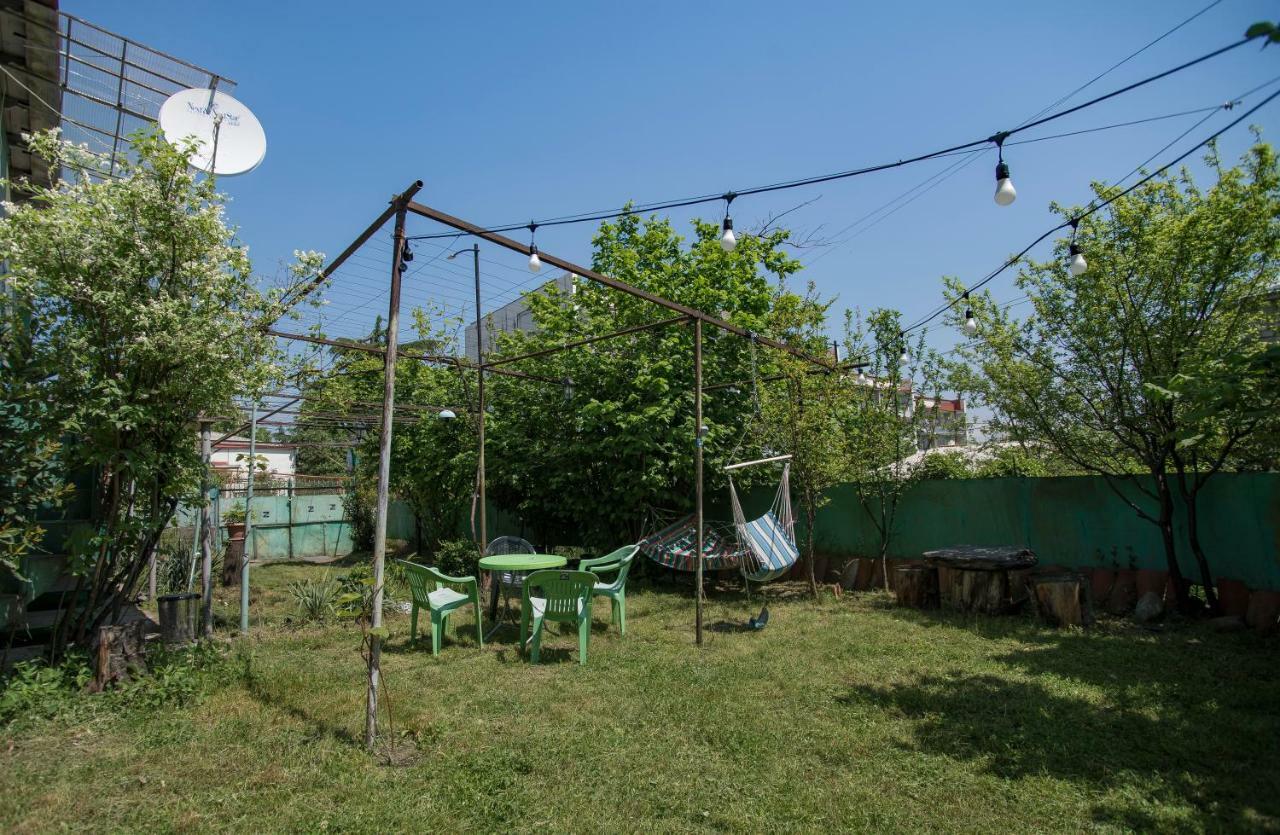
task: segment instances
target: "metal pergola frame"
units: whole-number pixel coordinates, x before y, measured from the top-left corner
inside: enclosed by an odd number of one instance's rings
[[[386,347],[377,347],[269,330],[273,336],[384,354],[385,364],[373,557],[374,581],[365,744],[372,747],[376,736],[381,643],[381,618],[389,489],[390,447],[394,423],[396,363],[399,358],[442,363],[475,370],[479,377],[479,434],[478,479],[481,548],[488,535],[484,518],[485,486],[484,445],[485,408],[483,378],[488,373],[559,383],[555,380],[500,367],[522,360],[540,357],[647,330],[692,322],[694,334],[695,508],[697,550],[695,644],[703,643],[703,546],[704,542],[702,402],[703,330],[706,325],[766,345],[814,365],[815,374],[845,369],[845,365],[813,356],[794,347],[750,331],[695,308],[671,300],[539,249],[541,261],[625,294],[638,298],[677,314],[669,318],[580,339],[530,353],[486,362],[484,356],[483,312],[479,307],[479,276],[476,272],[477,362],[472,362],[455,357],[414,354],[398,349],[402,257],[406,246],[405,221],[410,213],[525,256],[532,255],[532,247],[414,200],[424,184],[419,179],[389,201],[388,207],[309,283],[285,300],[290,307],[320,286],[394,216],[393,253],[390,275]],[[724,384],[706,388],[728,387]]]

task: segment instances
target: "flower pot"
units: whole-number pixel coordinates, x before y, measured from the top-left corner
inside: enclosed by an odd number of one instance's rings
[[[237,523],[229,522],[225,524],[229,539],[238,541],[245,539],[246,523],[242,522]]]
[[[1249,606],[1250,591],[1244,582],[1234,579],[1218,577],[1216,583],[1219,602],[1223,615],[1244,617],[1247,613]]]
[[[1159,596],[1163,596],[1168,580],[1168,572],[1164,570],[1141,569],[1136,572],[1137,595],[1141,597],[1148,593],[1153,593]]]

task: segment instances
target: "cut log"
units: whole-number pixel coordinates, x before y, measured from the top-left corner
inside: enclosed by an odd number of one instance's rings
[[[138,620],[125,625],[101,627],[96,638],[94,680],[89,687],[94,692],[99,692],[113,684],[129,681],[147,672],[145,645],[149,623],[145,620]]]
[[[905,607],[920,609],[929,609],[936,608],[939,602],[938,589],[938,578],[936,569],[925,566],[904,566],[896,569],[895,576],[895,588],[898,604]]]
[[[222,586],[238,586],[240,581],[245,542],[243,538],[238,540],[234,539],[228,541],[223,561]]]
[[[1049,624],[1057,626],[1088,626],[1093,619],[1089,595],[1083,578],[1079,574],[1069,573],[1065,574],[1033,576],[1028,582],[1039,614]]]
[[[1009,590],[1008,579],[1005,572],[1001,571],[959,569],[952,567],[948,573],[949,587],[943,594],[943,598],[950,608],[960,611],[993,614],[1001,614],[1009,608]]]

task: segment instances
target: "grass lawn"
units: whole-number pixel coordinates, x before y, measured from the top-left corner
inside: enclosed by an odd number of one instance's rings
[[[760,634],[736,631],[751,612],[741,596],[725,593],[708,601],[706,645],[692,646],[693,602],[681,588],[636,588],[630,596],[626,638],[606,626],[607,605],[598,604],[588,666],[577,665],[575,632],[548,634],[540,667],[521,661],[510,634],[479,650],[464,612],[439,659],[407,641],[408,616],[393,614],[384,666],[393,713],[395,749],[371,756],[362,750],[364,679],[354,625],[291,625],[287,582],[337,569],[285,564],[254,569],[254,633],[237,643],[236,673],[188,706],[91,711],[11,725],[0,733],[0,830],[18,832],[64,829],[293,831],[514,830],[595,831],[714,830],[1170,831],[1280,831],[1280,644],[1248,634],[1218,635],[1196,625],[1152,631],[1108,621],[1088,632],[1046,630],[1023,618],[990,619],[898,610],[881,594],[857,594],[813,604],[796,587],[776,586],[770,626]],[[236,590],[225,591],[219,610],[234,623]]]

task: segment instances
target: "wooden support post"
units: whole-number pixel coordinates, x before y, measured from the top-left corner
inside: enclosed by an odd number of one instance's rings
[[[249,599],[250,565],[251,558],[256,556],[256,548],[253,528],[252,505],[256,465],[256,435],[258,416],[258,406],[255,398],[251,408],[249,457],[248,462],[248,479],[245,503],[245,541],[242,549],[240,595],[241,600],[240,611],[240,631],[242,635],[249,632]]]
[[[406,213],[402,203],[395,214],[395,221],[389,309],[387,325],[382,419],[380,438],[373,557],[374,581],[368,666],[368,688],[366,709],[365,744],[371,751],[376,743],[381,643],[382,611],[389,490],[391,444],[394,421],[395,385],[401,281],[402,254],[405,243],[404,230]]]
[[[702,409],[702,321],[695,318],[694,325],[695,424],[695,504],[696,526],[697,567],[696,576],[696,644],[701,645],[703,640],[704,525],[703,488],[703,445],[704,439]]]
[[[485,457],[486,445],[485,433],[486,423],[485,373],[484,362],[484,336],[480,281],[479,256],[479,244],[473,244],[474,283],[476,315],[478,398],[478,492],[479,514],[479,536],[478,549],[482,555],[487,544],[486,471]]]
[[[201,557],[202,607],[202,629],[205,638],[211,638],[213,633],[212,596],[212,571],[213,527],[208,500],[209,494],[209,464],[211,457],[211,422],[207,420],[200,420],[201,453],[204,464],[201,483],[202,499],[200,508],[199,545]]]

